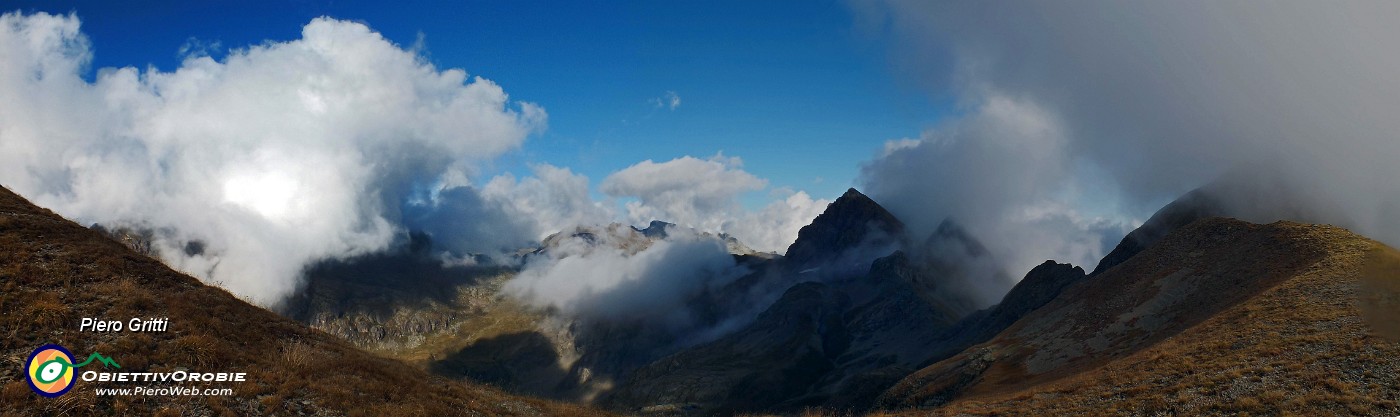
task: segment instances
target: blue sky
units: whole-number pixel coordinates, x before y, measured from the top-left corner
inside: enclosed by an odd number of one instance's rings
[[[225,49],[299,38],[302,26],[318,15],[364,22],[394,42],[408,47],[422,40],[427,57],[440,68],[460,68],[498,83],[515,99],[541,104],[549,113],[549,130],[527,140],[522,149],[497,160],[487,173],[527,173],[529,163],[548,163],[573,169],[596,182],[615,171],[647,159],[663,161],[682,156],[709,157],[719,152],[744,159],[744,169],[781,187],[804,190],[818,198],[834,198],[852,184],[862,162],[873,157],[886,140],[912,136],[937,123],[950,107],[893,75],[884,45],[855,29],[850,10],[841,2],[759,2],[551,3],[528,1],[448,2],[400,2],[394,6],[322,1],[264,2],[143,2],[132,4],[103,2],[10,2],[9,10],[78,13],[95,52],[94,68],[153,65],[165,71],[178,67],[181,47],[193,40]],[[657,107],[653,102],[670,91],[675,92],[682,104],[674,109]],[[768,200],[761,191],[744,198],[747,206]]]

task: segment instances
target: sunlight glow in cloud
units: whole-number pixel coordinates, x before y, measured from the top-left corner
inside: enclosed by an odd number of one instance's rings
[[[438,69],[419,54],[421,48],[404,49],[360,23],[318,17],[304,26],[300,38],[233,49],[217,61],[206,52],[215,43],[191,41],[181,53],[186,59],[175,69],[101,68],[89,79],[92,50],[75,15],[5,13],[0,19],[0,126],[0,182],[41,205],[82,222],[155,231],[156,248],[166,263],[265,305],[274,305],[298,288],[303,269],[311,263],[384,251],[412,229],[431,234],[437,248],[455,255],[512,253],[566,227],[620,221],[616,200],[593,201],[588,178],[563,167],[536,163],[530,176],[517,178],[507,173],[477,184],[480,167],[521,146],[527,137],[546,128],[548,116],[540,105],[512,100],[499,85],[457,69]],[[738,194],[765,189],[767,182],[739,169],[738,158],[715,157],[707,160],[685,157],[666,163],[645,162],[603,180],[604,193],[646,202],[627,206],[628,219],[642,225],[651,220],[682,221],[712,232],[732,231],[763,250],[782,251],[823,204],[798,191],[775,194],[771,207],[750,213],[737,205]],[[680,105],[680,96],[671,91],[656,102],[672,110]],[[200,242],[203,252],[186,253],[190,242]],[[654,178],[635,177],[644,170]]]
[[[303,267],[310,262],[383,250],[400,231],[398,207],[415,183],[430,183],[451,170],[463,170],[519,146],[527,135],[544,127],[546,115],[538,105],[511,101],[499,86],[456,69],[440,70],[360,24],[321,18],[306,24],[301,39],[259,45],[232,51],[221,61],[191,54],[174,72],[104,67],[91,83],[83,78],[92,54],[75,16],[7,14],[0,21],[0,132],[0,181],[40,204],[72,218],[114,226],[127,225],[158,231],[160,254],[173,265],[269,305],[294,290]],[[205,241],[206,253],[190,255],[182,250],[186,241]]]

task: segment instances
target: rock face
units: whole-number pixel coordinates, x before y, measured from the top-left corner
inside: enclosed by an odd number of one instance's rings
[[[1022,317],[994,338],[909,375],[881,396],[878,404],[887,408],[925,407],[925,414],[1002,413],[1029,410],[1055,415],[1093,414],[1113,407],[1145,414],[1230,414],[1286,411],[1303,415],[1382,415],[1392,411],[1400,392],[1400,346],[1369,334],[1356,305],[1358,282],[1370,258],[1400,259],[1394,250],[1334,227],[1282,222],[1260,225],[1229,219],[1201,219],[1180,228],[1120,264],[1091,277],[1048,263],[1037,268],[1008,298],[1043,299],[1062,287],[1049,303]]]
[[[846,312],[844,323],[851,338],[849,347],[836,358],[837,366],[817,380],[804,396],[787,402],[788,408],[807,406],[822,406],[840,409],[862,409],[881,388],[895,382],[895,378],[911,372],[927,360],[930,349],[938,343],[937,337],[975,309],[973,301],[957,290],[941,283],[946,283],[935,266],[918,262],[901,251],[874,261],[868,274],[855,281],[832,283],[834,289],[851,296],[853,308]]]
[[[647,227],[643,229],[639,229],[634,226],[631,228],[648,238],[659,239],[663,239],[669,236],[668,229],[676,226],[675,224],[658,220],[652,220]]]
[[[886,247],[897,243],[904,233],[904,224],[881,206],[860,192],[852,188],[830,204],[812,223],[800,229],[798,237],[788,249],[785,256],[789,264],[800,270],[817,267],[861,247]]]

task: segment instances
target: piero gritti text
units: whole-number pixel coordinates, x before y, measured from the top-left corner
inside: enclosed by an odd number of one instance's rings
[[[78,331],[83,332],[96,332],[100,333],[109,332],[164,332],[168,330],[169,322],[169,318],[146,318],[134,317],[124,321],[120,320],[107,320],[88,317],[83,317],[80,322]]]

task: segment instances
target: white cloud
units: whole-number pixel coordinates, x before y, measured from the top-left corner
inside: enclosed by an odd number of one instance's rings
[[[493,178],[483,189],[483,197],[504,206],[517,215],[530,219],[533,228],[532,232],[535,239],[541,239],[549,235],[574,226],[603,224],[611,222],[615,217],[615,211],[611,206],[592,200],[589,194],[589,181],[587,177],[574,173],[567,168],[562,168],[547,164],[540,164],[532,167],[534,175],[517,181],[515,177],[507,174]]]
[[[810,224],[813,219],[823,212],[830,201],[823,199],[814,199],[804,191],[793,191],[786,189],[774,190],[775,199],[757,211],[745,210],[727,213],[729,220],[723,223],[722,231],[734,236],[749,247],[760,251],[782,253],[795,241],[799,231],[802,227]]]
[[[190,37],[178,48],[177,56],[185,59],[212,56],[221,52],[223,49],[222,43],[217,40],[202,40],[194,37]]]
[[[718,154],[705,160],[687,156],[660,163],[647,160],[619,171],[604,179],[599,189],[612,197],[636,199],[625,204],[628,221],[635,224],[645,224],[652,220],[663,220],[704,231],[729,233],[754,249],[782,253],[796,237],[797,229],[811,221],[826,205],[826,201],[814,200],[804,192],[783,192],[784,196],[754,213],[743,208],[739,201],[740,195],[764,189],[768,182],[743,170],[741,158]]]
[[[676,109],[681,105],[681,97],[674,91],[668,91],[660,97],[651,99],[651,103],[658,109],[663,108],[674,111]]]
[[[890,140],[886,142],[880,155],[882,157],[887,157],[895,153],[909,149],[915,148],[923,142],[918,139],[902,138],[897,140]]]
[[[39,204],[81,221],[137,225],[162,231],[162,255],[174,265],[263,303],[273,303],[295,289],[301,269],[309,262],[382,250],[400,229],[400,206],[420,184],[429,184],[451,170],[470,171],[472,164],[518,147],[527,135],[544,127],[546,112],[531,103],[511,102],[500,86],[456,69],[440,70],[358,23],[319,18],[305,25],[300,39],[235,49],[220,61],[192,54],[173,72],[104,67],[92,83],[82,79],[92,53],[75,16],[9,13],[0,17],[0,181]],[[189,257],[181,249],[185,240],[204,240],[207,253]]]
[[[699,159],[687,156],[660,163],[647,160],[614,173],[603,180],[600,187],[601,191],[613,197],[636,197],[637,201],[626,203],[629,219],[634,223],[644,224],[651,220],[665,219],[685,226],[703,230],[718,230],[724,219],[715,215],[730,211],[737,203],[737,198],[740,194],[764,188],[768,182],[741,169],[742,161],[736,157],[726,157],[721,154],[707,159]]]
[[[716,289],[746,273],[746,269],[737,267],[733,258],[719,240],[678,229],[670,236],[634,253],[608,241],[606,234],[594,236],[602,241],[590,241],[576,237],[566,238],[544,255],[532,258],[521,273],[506,284],[502,291],[537,307],[550,308],[567,317],[610,320],[637,320],[664,324],[677,329],[691,324],[690,312],[682,306],[687,299],[701,291]]]
[[[1072,170],[1073,157],[1066,148],[1069,140],[1059,120],[1036,105],[994,94],[968,116],[944,126],[926,131],[921,139],[889,142],[879,157],[862,167],[862,177],[868,192],[920,234],[927,234],[949,217],[985,242],[1006,264],[1009,271],[1027,271],[1049,258],[1092,266],[1104,253],[1102,234],[1107,232],[1121,237],[1125,232],[1116,219],[1085,219],[1072,205],[1080,197],[1075,185],[1077,173]]]
[[[994,229],[977,230],[1023,263],[1035,258],[1066,259],[1092,266],[1090,251],[1083,250],[1100,221],[1081,214],[1095,206],[1122,207],[1109,222],[1123,223],[1148,214],[1159,204],[1227,173],[1259,199],[1247,200],[1246,192],[1223,197],[1239,200],[1239,215],[1263,222],[1282,213],[1276,207],[1295,207],[1305,220],[1341,224],[1393,244],[1400,243],[1400,224],[1393,215],[1400,202],[1400,166],[1392,162],[1400,152],[1400,84],[1393,80],[1400,66],[1393,39],[1400,38],[1400,4],[1380,2],[1331,4],[1292,0],[1268,5],[1204,1],[1138,2],[1023,3],[1012,7],[982,2],[923,2],[894,0],[854,4],[860,23],[891,40],[894,71],[929,85],[935,95],[955,94],[966,115],[926,134],[919,144],[897,143],[865,167],[862,181],[874,189],[871,196],[891,203],[906,220],[932,222],[945,215],[986,217]],[[1025,244],[995,230],[996,218],[1013,228],[1027,225],[1037,231]],[[1042,204],[1058,208],[1062,216],[1027,216],[1028,209]],[[1000,131],[1036,120],[1048,129]],[[1053,219],[1068,229],[1038,223],[1034,218]],[[1011,114],[997,102],[1014,103]]]
[[[90,82],[85,79],[92,52],[75,16],[9,13],[0,19],[0,136],[0,182],[30,199],[78,221],[157,230],[158,248],[167,263],[264,304],[274,304],[296,289],[304,267],[315,262],[381,251],[408,230],[428,231],[438,248],[456,254],[495,254],[532,244],[545,235],[574,226],[625,220],[638,225],[657,218],[712,232],[729,232],[756,249],[781,252],[827,203],[799,191],[773,190],[774,201],[754,211],[739,205],[740,195],[765,189],[768,182],[743,170],[740,159],[721,155],[705,159],[686,157],[660,163],[644,161],[606,178],[599,188],[611,198],[598,202],[591,197],[589,179],[566,168],[539,163],[529,176],[500,175],[482,184],[473,181],[479,165],[520,146],[527,136],[545,128],[547,115],[538,105],[510,100],[500,86],[457,69],[438,70],[417,52],[394,44],[362,24],[319,18],[305,25],[300,39],[230,49],[218,60],[186,46],[185,59],[175,71],[103,67]],[[202,241],[204,253],[186,254],[185,243]],[[661,102],[671,109],[680,104],[680,97],[671,91]],[[691,253],[699,243],[675,243],[681,252]],[[648,266],[614,266],[621,270],[644,271]],[[633,200],[620,212],[616,198]]]

